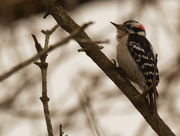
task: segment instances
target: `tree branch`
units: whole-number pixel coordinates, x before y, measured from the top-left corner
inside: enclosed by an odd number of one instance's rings
[[[44,54],[44,55],[40,57],[41,62],[34,62],[34,64],[38,65],[41,71],[42,83],[42,97],[40,97],[40,99],[43,105],[45,119],[48,133],[48,136],[53,136],[53,130],[51,120],[49,108],[48,101],[49,103],[49,98],[47,94],[47,73],[48,63],[46,61],[47,53]],[[47,49],[48,49],[49,43],[49,39],[51,34],[56,30],[58,26],[57,25],[50,30],[43,31],[41,32],[45,34],[45,43],[44,48],[41,46],[35,36],[36,35],[32,35],[35,42],[35,46],[37,51],[37,53],[39,53],[44,50]]]
[[[159,120],[159,124],[161,127],[162,135],[165,136],[175,136],[175,135],[170,129],[159,116],[160,115],[155,116],[149,112],[147,103],[145,101],[144,97],[141,96],[141,95],[121,73],[120,73],[115,69],[108,67],[113,65],[109,59],[101,52],[99,46],[92,42],[84,43],[77,40],[80,39],[90,40],[90,39],[87,34],[83,31],[75,38],[75,39],[83,49],[88,56],[101,68],[104,72],[118,87],[127,97],[136,108],[141,114],[149,124],[156,133],[159,134],[159,128],[158,130],[157,120]],[[45,7],[49,14],[52,15],[59,25],[70,34],[74,31],[79,29],[81,27],[77,24],[73,20],[64,10],[58,3],[54,3],[50,0],[41,0],[41,4]]]
[[[91,24],[92,24],[92,22],[88,22],[90,23],[87,23],[83,25],[81,25],[83,26],[78,28],[80,29],[77,29],[73,32],[72,32],[70,36],[67,37],[59,42],[58,42],[55,44],[50,46],[50,47],[43,50],[42,47],[39,46],[38,44],[39,44],[35,36],[32,33],[32,36],[35,42],[35,45],[39,47],[36,47],[37,50],[40,50],[40,52],[29,59],[13,67],[8,71],[4,73],[1,75],[0,76],[0,82],[12,75],[12,74],[16,72],[22,68],[26,66],[39,58],[43,56],[49,52],[62,45],[67,43],[72,39],[78,35],[79,35],[80,32]]]

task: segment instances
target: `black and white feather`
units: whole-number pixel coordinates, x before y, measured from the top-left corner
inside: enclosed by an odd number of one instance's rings
[[[130,51],[130,55],[131,54],[133,58],[136,62],[143,73],[144,77],[145,76],[148,88],[153,82],[154,72],[154,58],[155,58],[152,47],[148,40],[144,37],[136,34],[131,34],[130,36],[129,34],[127,46]],[[159,73],[157,68],[156,70],[156,84],[160,83],[159,82]]]

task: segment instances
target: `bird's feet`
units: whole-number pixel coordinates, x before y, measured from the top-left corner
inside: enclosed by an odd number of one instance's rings
[[[113,58],[112,61],[111,59],[112,65],[111,65],[106,68],[112,68],[117,70],[117,71],[125,76],[126,75],[122,69],[121,67],[118,67],[116,62]]]

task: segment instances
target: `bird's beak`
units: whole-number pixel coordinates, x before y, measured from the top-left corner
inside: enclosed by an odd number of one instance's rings
[[[125,31],[126,30],[124,25],[122,24],[118,24],[111,22],[110,23],[112,24],[118,29],[122,30],[120,31]]]
[[[115,23],[111,22],[109,22],[115,26],[115,27],[119,27],[119,25]]]
[[[123,27],[123,25],[122,24],[118,24],[111,22],[110,23],[112,24],[117,28]]]

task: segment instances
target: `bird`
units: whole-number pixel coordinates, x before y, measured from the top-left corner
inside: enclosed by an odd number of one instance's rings
[[[158,93],[156,88],[156,94],[157,95],[154,95],[153,86],[152,88],[154,73],[154,69],[156,69],[155,75],[156,85],[154,86],[158,87],[157,86],[159,82],[159,74],[158,67],[154,68],[155,66],[155,52],[151,44],[146,37],[146,33],[145,28],[142,24],[137,21],[133,20],[128,20],[122,24],[118,24],[111,22],[111,24],[112,24],[116,27],[117,31],[116,40],[117,38],[116,57],[118,65],[118,66],[130,81],[138,85],[141,90],[146,93],[145,97],[149,105],[149,109],[153,114],[156,105],[155,104],[155,99],[158,99]]]

